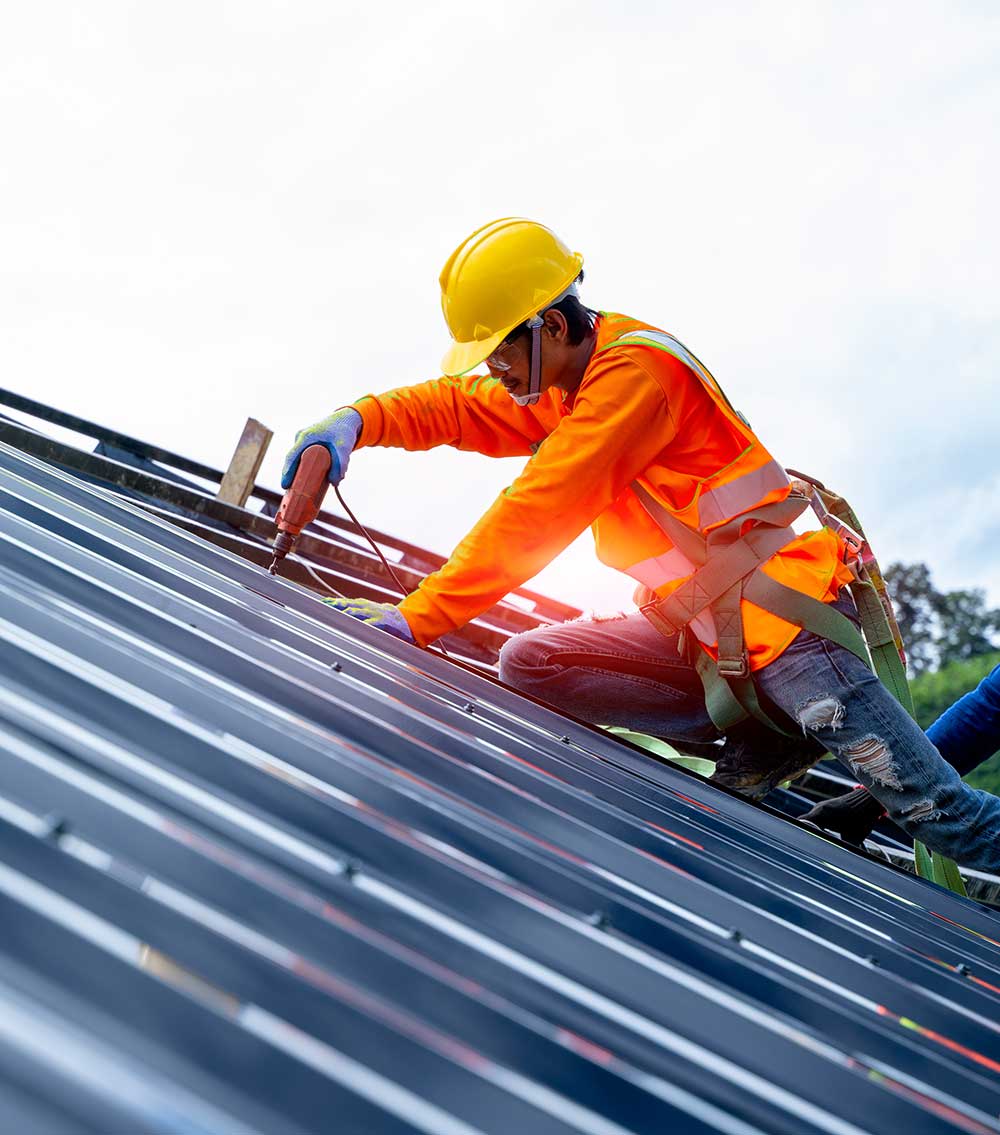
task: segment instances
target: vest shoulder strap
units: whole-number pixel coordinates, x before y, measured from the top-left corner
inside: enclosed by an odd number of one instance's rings
[[[598,353],[616,346],[638,345],[651,347],[671,355],[688,367],[712,393],[721,398],[730,411],[745,425],[750,428],[746,418],[733,406],[724,390],[704,364],[683,344],[675,337],[666,332],[653,329],[639,329],[622,333],[600,348]]]

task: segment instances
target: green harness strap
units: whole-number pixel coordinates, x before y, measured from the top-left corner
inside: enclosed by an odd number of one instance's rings
[[[791,537],[791,525],[806,506],[804,501],[787,500],[755,509],[714,530],[707,539],[678,521],[636,481],[631,487],[652,519],[696,568],[692,576],[665,599],[657,599],[642,606],[643,615],[667,638],[681,631],[683,644],[686,624],[708,606],[715,620],[718,639],[718,662],[714,662],[698,648],[691,652],[691,658],[701,678],[710,718],[721,733],[751,715],[778,732],[792,736],[762,709],[746,665],[741,612],[742,583]],[[759,521],[759,527],[740,537],[740,528],[749,520]]]
[[[746,599],[797,626],[837,643],[857,656],[868,666],[872,665],[862,634],[850,619],[829,605],[805,595],[774,580],[761,571],[756,571],[744,586],[742,594]],[[750,716],[785,736],[794,736],[793,732],[775,722],[761,707],[752,677],[727,678],[720,674],[717,666],[708,655],[698,649],[695,665],[703,683],[708,713],[720,733]]]
[[[904,664],[897,647],[883,606],[874,584],[867,580],[860,578],[849,586],[862,621],[874,671],[883,683],[910,714],[914,716],[914,708]]]
[[[787,621],[820,637],[831,640],[854,654],[867,665],[872,666],[863,634],[848,617],[828,604],[804,594],[773,579],[762,572],[757,572],[744,587],[744,596],[750,601]]]
[[[884,594],[884,583],[874,558],[869,555],[859,577],[851,586],[861,623],[861,632],[850,619],[830,605],[790,588],[757,569],[748,574],[742,588],[742,597],[783,619],[847,649],[872,669],[904,706],[912,713],[912,702],[900,649],[900,637],[887,597],[884,604],[872,576],[876,578]],[[706,703],[712,721],[721,732],[749,716],[785,735],[793,735],[763,711],[750,676],[727,677],[699,650],[696,665],[705,687]],[[864,538],[856,517],[844,499],[824,490],[820,490],[821,504],[826,512],[847,524]]]
[[[901,634],[880,568],[868,545],[868,553],[850,589],[859,613],[875,673],[911,716],[916,717],[906,672]],[[935,852],[931,852],[920,841],[914,841],[914,864],[917,875],[930,880],[962,896],[968,895],[963,880],[955,862]],[[810,482],[815,486],[822,503],[831,515],[848,525],[865,540],[864,532],[856,515],[846,500],[815,482]],[[795,477],[802,475],[791,471]]]
[[[870,551],[865,558],[857,579],[849,586],[858,610],[875,673],[912,716],[914,709],[906,672],[902,638],[880,567]],[[829,514],[846,524],[866,541],[865,533],[855,513],[846,500],[815,482],[810,482],[816,486],[817,495]]]
[[[788,737],[797,735],[773,720],[761,706],[752,677],[736,678],[726,678],[721,675],[714,660],[699,647],[695,645],[693,663],[702,682],[706,708],[713,723],[721,734],[727,732],[733,725],[752,717],[774,731]]]

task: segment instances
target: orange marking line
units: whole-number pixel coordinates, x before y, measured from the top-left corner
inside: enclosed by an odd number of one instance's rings
[[[1000,1063],[941,1034],[929,1029],[910,1019],[898,1015],[883,1005],[878,1005],[877,1010],[879,1014],[891,1018],[903,1027],[916,1032],[925,1037],[995,1072],[1000,1074]]]
[[[713,814],[719,814],[717,810],[686,795],[675,790],[671,790],[675,796],[695,806]]]
[[[649,826],[700,851],[705,851],[704,847],[696,842],[673,831],[647,820]]]

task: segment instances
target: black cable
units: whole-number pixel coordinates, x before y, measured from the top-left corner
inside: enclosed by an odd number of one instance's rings
[[[339,485],[334,484],[334,490],[338,500],[351,521],[372,547],[393,580],[402,597],[406,597],[408,593],[395,571],[365,527],[359,521],[342,496]],[[438,643],[438,648],[445,657],[452,657],[443,645]]]
[[[344,499],[338,485],[334,485],[334,490],[341,505],[355,526],[365,538],[371,546],[392,578],[401,595],[405,597],[408,593],[397,575],[374,540],[357,518]]]

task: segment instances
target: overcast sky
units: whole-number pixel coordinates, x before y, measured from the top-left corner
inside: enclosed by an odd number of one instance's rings
[[[277,434],[261,476],[276,486],[281,457],[296,430],[361,394],[434,377],[447,342],[436,285],[442,262],[468,231],[497,216],[522,215],[546,222],[586,258],[585,302],[645,319],[676,334],[708,365],[780,461],[810,471],[852,499],[883,561],[925,559],[941,587],[984,586],[1000,604],[1000,220],[1000,5],[994,2],[887,3],[449,2],[354,4],[300,2],[34,3],[7,7],[0,32],[0,384],[216,465],[226,464],[248,414],[263,420]],[[362,520],[445,553],[523,464],[442,450],[428,455],[366,449],[354,458],[344,494]],[[539,578],[538,587],[598,609],[621,604],[632,585],[596,564],[587,535]]]

